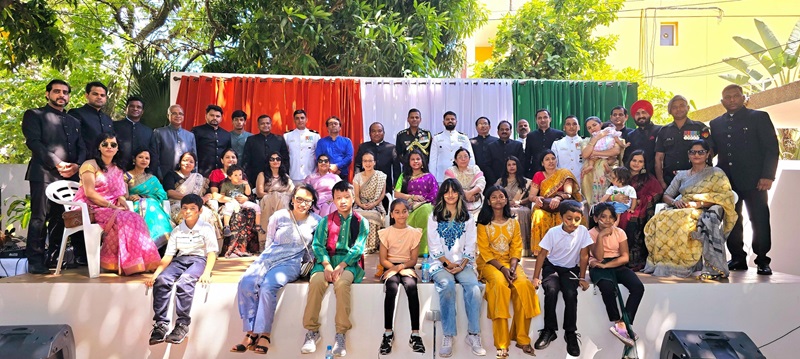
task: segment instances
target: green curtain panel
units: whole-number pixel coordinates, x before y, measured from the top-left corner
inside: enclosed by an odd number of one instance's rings
[[[532,130],[536,129],[535,116],[535,110],[545,108],[550,111],[552,120],[551,127],[559,129],[563,128],[564,118],[569,115],[576,115],[581,125],[580,135],[587,136],[583,123],[588,116],[596,116],[607,122],[611,111],[614,106],[622,105],[629,109],[632,104],[638,99],[638,84],[626,82],[574,81],[550,80],[515,80],[512,87],[515,123],[520,119],[527,119]],[[627,123],[627,127],[635,127],[634,119],[630,116]]]

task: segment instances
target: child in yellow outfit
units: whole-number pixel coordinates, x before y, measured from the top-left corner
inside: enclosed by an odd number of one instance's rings
[[[480,279],[486,283],[485,297],[487,301],[487,316],[493,323],[494,344],[497,350],[497,358],[508,358],[508,350],[512,338],[524,354],[535,355],[528,335],[532,318],[540,313],[539,300],[532,282],[527,278],[522,267],[518,265],[522,254],[522,240],[518,221],[512,217],[507,194],[503,187],[493,186],[488,190],[488,194],[477,220],[477,245],[480,253],[477,259],[477,263]],[[509,301],[513,307],[513,318],[510,310]],[[509,317],[512,321],[510,330],[508,324]]]

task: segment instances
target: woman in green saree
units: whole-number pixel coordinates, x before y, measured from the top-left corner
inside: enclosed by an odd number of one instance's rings
[[[167,195],[158,179],[153,175],[149,173],[150,155],[148,149],[141,149],[134,153],[132,169],[125,173],[124,178],[128,187],[128,200],[133,202],[133,211],[141,215],[144,219],[150,232],[151,236],[157,247],[161,247],[165,244],[174,226],[168,213],[166,213],[163,207],[163,201],[167,200]]]

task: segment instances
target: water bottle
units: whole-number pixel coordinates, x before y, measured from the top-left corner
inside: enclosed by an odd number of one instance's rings
[[[326,353],[324,358],[327,359],[333,359],[334,357],[332,351],[332,346],[328,345],[327,348]]]
[[[430,266],[430,262],[428,256],[428,254],[423,254],[423,261],[421,266],[422,276],[422,281],[423,283],[427,283],[431,281]]]

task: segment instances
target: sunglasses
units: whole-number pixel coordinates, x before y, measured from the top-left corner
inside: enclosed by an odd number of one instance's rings
[[[101,147],[107,148],[105,147],[117,148],[118,146],[119,145],[115,142],[102,142],[101,145]]]
[[[690,155],[704,155],[708,153],[708,151],[706,150],[689,150],[688,153]]]
[[[269,160],[271,162],[280,162],[282,159],[279,157],[270,157]]]
[[[316,162],[321,163],[329,163],[329,160],[327,159],[320,159]]]

